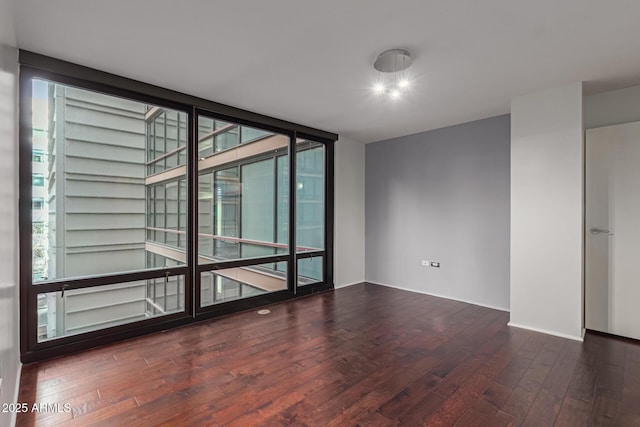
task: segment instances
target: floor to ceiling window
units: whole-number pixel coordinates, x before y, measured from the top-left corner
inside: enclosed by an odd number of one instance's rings
[[[331,235],[333,144],[336,135],[310,129],[164,90],[37,55],[20,52],[27,58],[21,72],[20,212],[23,360],[29,361],[233,311],[253,307],[332,287]],[[72,75],[44,69],[52,64]],[[87,73],[97,80],[77,78],[78,73]]]

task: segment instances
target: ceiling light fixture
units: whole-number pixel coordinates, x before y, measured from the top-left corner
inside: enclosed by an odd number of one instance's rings
[[[410,87],[411,83],[407,71],[412,62],[411,54],[406,50],[402,49],[390,49],[379,54],[373,65],[375,69],[379,72],[378,80],[373,84],[373,92],[379,95],[387,93],[393,99],[398,99],[403,91]]]
[[[377,94],[381,94],[385,92],[385,87],[383,83],[381,82],[377,82],[373,87],[373,91]]]

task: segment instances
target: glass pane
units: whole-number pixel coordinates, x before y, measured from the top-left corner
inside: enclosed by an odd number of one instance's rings
[[[177,111],[147,106],[148,107],[145,117],[146,124],[147,154],[147,174],[151,175],[175,168],[186,164],[186,123],[187,117],[186,113]]]
[[[297,251],[302,252],[306,251],[324,249],[324,212],[325,208],[324,201],[324,146],[311,142],[302,142],[297,143],[296,184],[296,231]]]
[[[186,179],[179,180],[178,210],[178,247],[186,250],[187,242],[186,236],[187,230],[188,207],[187,198],[187,191]]]
[[[32,179],[33,186],[36,186],[43,187],[45,182],[45,178],[43,174],[35,173],[34,172]]]
[[[200,117],[198,121],[198,140],[199,158],[205,158],[211,155],[234,147],[239,144],[239,126],[226,122],[212,119],[204,117]]]
[[[288,186],[288,173],[282,167],[287,165],[289,137],[199,116],[199,173],[198,192],[199,238],[198,243],[199,263],[258,257],[288,252],[288,212],[287,208]],[[253,135],[250,140],[240,142],[239,135]]]
[[[241,132],[242,130],[242,143],[251,142],[270,135],[268,132],[257,129],[246,127],[242,127]]]
[[[289,234],[289,205],[288,201],[289,195],[289,160],[288,156],[281,156],[277,158],[277,197],[280,202],[277,207],[277,243],[284,244],[288,244]]]
[[[241,252],[243,257],[250,257],[267,256],[275,254],[275,246],[268,243],[274,243],[275,195],[275,180],[274,159],[267,159],[242,166],[242,176],[241,219],[242,223],[241,234],[242,239]]]
[[[229,123],[216,120],[215,123],[215,131],[214,142],[215,152],[219,152],[234,147],[238,145],[238,135],[240,127]]]
[[[43,151],[44,150],[34,149],[33,150],[32,156],[33,162],[41,163],[45,161],[45,155]],[[38,132],[43,132],[41,131],[35,131]]]
[[[178,247],[178,216],[179,218],[178,209],[179,206],[178,201],[178,182],[174,180],[166,183],[166,206],[165,221],[166,235],[165,244],[174,247]]]
[[[287,273],[287,262],[280,262],[244,267],[224,269],[211,272],[202,272],[201,277],[201,306],[203,307],[221,303],[255,296],[287,289],[286,277]]]
[[[200,257],[212,258],[214,254],[213,247],[214,239],[213,241],[215,223],[213,216],[214,212],[213,173],[211,172],[199,175],[198,190],[198,223],[199,231],[198,248]]]
[[[110,327],[184,311],[184,275],[162,278],[65,291],[63,297],[61,292],[39,293],[37,301],[38,323],[38,342],[102,329]]]
[[[32,215],[34,224],[40,224],[33,236],[33,282],[144,269],[154,267],[148,264],[148,252],[155,253],[179,263],[185,263],[186,216],[181,217],[186,203],[186,191],[179,191],[180,181],[185,181],[186,137],[186,113],[34,78],[32,85],[33,179]]]
[[[319,256],[320,257],[315,257],[300,259],[298,261],[298,286],[302,286],[325,281],[323,280],[323,257]]]
[[[32,276],[34,281],[46,280],[49,274],[48,269],[50,244],[49,229],[49,198],[47,166],[48,162],[47,155],[49,116],[48,118],[49,108],[49,88],[45,82],[34,81],[33,86],[32,117],[32,170],[33,176],[32,193]]]

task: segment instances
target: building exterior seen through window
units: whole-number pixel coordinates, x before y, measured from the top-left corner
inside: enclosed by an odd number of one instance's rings
[[[45,157],[44,152],[43,150],[34,148],[33,151],[33,162],[36,163],[40,163],[45,162]],[[37,132],[42,132],[42,130],[38,130],[34,129],[34,134]]]
[[[36,187],[43,187],[45,183],[45,179],[43,174],[35,173],[34,173],[32,178],[33,186]]]
[[[34,78],[32,105],[32,279],[34,286],[55,280],[183,265],[187,262],[188,232],[187,156],[188,126],[187,113]],[[252,258],[289,253],[289,187],[288,136],[200,116],[197,121],[198,179],[197,183],[198,237],[198,263],[202,265],[220,261]],[[73,290],[38,294],[38,342],[183,311],[185,306],[185,277],[178,276],[143,280]],[[325,173],[325,146],[301,139],[296,142],[296,253],[324,249]],[[287,262],[273,262],[201,273],[200,303],[203,307],[287,288]],[[322,282],[322,256],[298,260],[298,285]]]

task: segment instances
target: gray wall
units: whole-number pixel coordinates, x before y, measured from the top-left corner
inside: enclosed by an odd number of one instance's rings
[[[365,277],[367,281],[507,310],[509,306],[510,116],[505,115],[366,145],[366,254]],[[441,263],[441,268],[423,267],[420,260],[434,260]]]
[[[17,196],[17,75],[18,71],[17,50],[10,46],[15,46],[15,40],[11,18],[12,15],[7,2],[1,0],[0,5],[0,182],[0,219],[0,281],[0,403],[16,403],[20,368],[19,355],[19,314],[18,281]],[[0,426],[12,426],[15,421],[15,414],[0,411]]]

